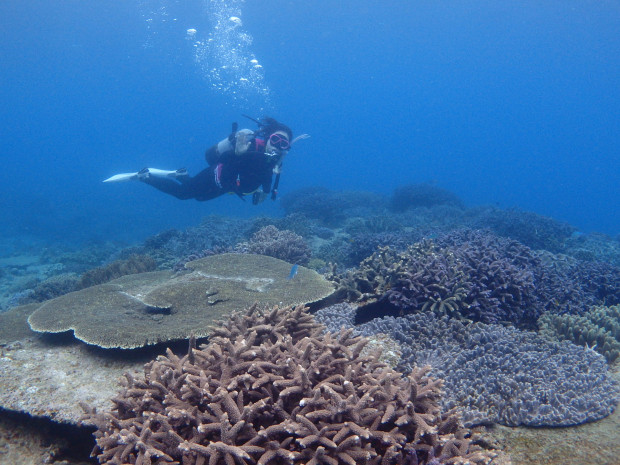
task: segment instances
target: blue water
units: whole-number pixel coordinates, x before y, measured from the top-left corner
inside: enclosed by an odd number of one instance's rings
[[[239,115],[272,115],[312,137],[296,146],[286,161],[280,193],[315,184],[338,190],[369,190],[389,194],[400,185],[431,181],[458,194],[468,205],[491,204],[517,207],[571,223],[579,229],[617,235],[620,231],[620,6],[612,1],[513,2],[479,1],[284,1],[110,0],[106,2],[11,0],[0,2],[0,183],[1,233],[75,241],[98,239],[135,240],[167,228],[182,228],[211,213],[246,216],[281,214],[277,204],[266,202],[257,208],[231,195],[204,203],[176,200],[139,183],[102,184],[103,178],[148,166],[167,169],[187,167],[193,174],[204,167],[204,149],[227,135],[232,121],[253,125]],[[223,68],[227,59],[245,62],[238,72]],[[240,17],[242,24],[228,23],[230,15]],[[263,68],[247,65],[254,58]]]

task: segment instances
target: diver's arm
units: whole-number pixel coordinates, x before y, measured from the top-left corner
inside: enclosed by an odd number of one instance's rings
[[[252,198],[252,204],[256,205],[263,202],[267,196],[271,192],[272,180],[272,173],[270,172],[263,180],[259,189],[253,193]]]

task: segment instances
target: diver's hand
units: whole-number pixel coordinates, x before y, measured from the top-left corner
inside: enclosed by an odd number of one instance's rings
[[[254,192],[252,196],[252,201],[253,205],[257,205],[265,200],[267,194],[261,191],[256,191],[258,192]]]

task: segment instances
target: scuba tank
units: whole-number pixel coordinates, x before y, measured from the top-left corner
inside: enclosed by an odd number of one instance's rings
[[[238,125],[236,122],[232,124],[232,131],[230,135],[208,149],[205,154],[205,158],[210,167],[219,162],[221,155],[232,152],[236,155],[241,155],[247,152],[253,140],[255,135],[254,131],[247,129],[237,130]]]

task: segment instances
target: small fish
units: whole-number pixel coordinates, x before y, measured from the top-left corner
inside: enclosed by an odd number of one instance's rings
[[[298,269],[298,265],[296,264],[294,264],[291,268],[289,275],[287,279],[291,280],[292,279],[296,276]]]

